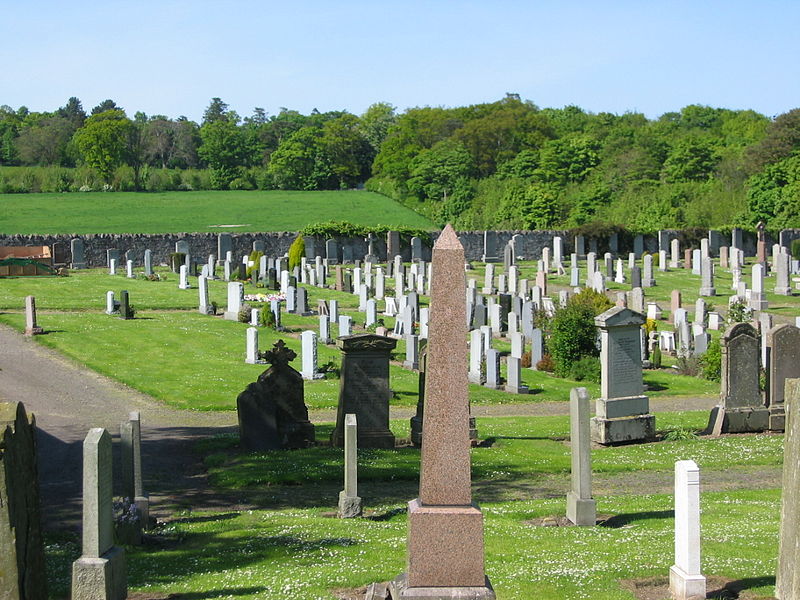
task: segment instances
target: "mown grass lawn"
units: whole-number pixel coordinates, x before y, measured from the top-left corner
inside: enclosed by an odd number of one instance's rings
[[[435,229],[434,225],[424,217],[384,196],[366,191],[197,191],[193,192],[36,193],[0,195],[0,233],[7,234],[166,233],[193,232],[222,232],[297,231],[310,224],[346,220],[355,224]]]

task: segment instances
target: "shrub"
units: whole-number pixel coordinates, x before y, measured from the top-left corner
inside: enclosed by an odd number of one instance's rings
[[[727,316],[727,321],[730,323],[737,323],[750,321],[752,310],[742,301],[737,301],[730,304]]]
[[[523,368],[529,368],[531,365],[531,359],[532,361],[531,352],[529,351],[525,351],[527,352],[524,352],[520,360],[520,366]]]
[[[651,354],[651,364],[654,369],[660,369],[662,366],[662,354],[659,346],[657,344]]]
[[[796,239],[791,241],[790,248],[791,255],[794,260],[800,260],[800,239]]]
[[[587,381],[599,384],[601,376],[601,368],[599,358],[592,356],[585,356],[572,364],[570,374],[571,378],[577,381]]]
[[[303,234],[299,234],[292,243],[289,249],[288,256],[288,268],[290,272],[297,266],[301,265],[301,260],[305,255],[305,244]]]
[[[677,360],[677,372],[682,375],[691,376],[697,376],[700,371],[700,366],[698,357],[691,355],[680,355]]]
[[[265,306],[260,310],[259,315],[259,326],[266,327],[274,329],[276,324],[275,319],[275,315],[272,311],[269,306]]]
[[[541,360],[536,365],[537,370],[545,372],[552,373],[555,371],[555,365],[552,358],[550,354],[544,354]]]
[[[572,296],[569,300],[570,305],[585,307],[592,311],[593,317],[601,314],[607,310],[613,307],[613,303],[609,300],[607,296],[591,288],[583,288],[580,292]]]
[[[252,262],[252,266],[248,266],[246,270],[246,274],[248,278],[252,277],[252,273],[254,269],[258,270],[260,263],[261,257],[264,256],[264,252],[254,250],[250,254],[248,258],[249,262]],[[259,277],[263,274],[259,273]]]
[[[248,304],[244,304],[240,310],[238,314],[238,321],[244,323],[250,323],[252,314],[252,307]]]
[[[709,345],[705,353],[699,359],[702,377],[708,380],[719,382],[721,378],[721,345],[718,340],[714,340]]]
[[[579,302],[575,303],[569,302],[567,307],[557,310],[551,323],[551,335],[548,343],[548,347],[555,366],[555,374],[561,377],[570,377],[573,363],[586,356],[598,356],[599,352],[596,344],[597,334],[594,322],[595,314],[591,308]]]

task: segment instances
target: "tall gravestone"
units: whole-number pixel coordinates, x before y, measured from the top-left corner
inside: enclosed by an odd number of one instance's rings
[[[739,433],[764,431],[768,427],[769,413],[762,400],[759,383],[761,346],[758,332],[748,323],[735,323],[722,335],[721,392],[721,403],[712,409],[709,426],[712,433]]]
[[[45,572],[45,562],[41,530],[36,448],[36,428],[34,415],[28,417],[23,404],[18,402],[0,402],[0,598],[12,600],[46,600],[47,596]]]
[[[75,270],[86,269],[87,265],[85,258],[83,240],[79,238],[73,238],[71,241],[71,268]]]
[[[99,598],[110,600],[124,600],[127,596],[126,564],[124,550],[114,545],[114,530],[112,506],[112,454],[111,437],[105,429],[95,428],[89,431],[83,443],[83,528],[81,557],[73,563],[71,600],[95,600]]]
[[[790,379],[800,378],[800,329],[791,324],[780,324],[770,329],[766,334],[766,359],[767,389],[765,395],[769,412],[769,431],[784,431],[785,399],[785,380]]]
[[[572,388],[570,395],[570,435],[571,457],[571,489],[567,496],[567,505],[566,516],[573,524],[581,526],[594,526],[596,522],[596,503],[592,496],[591,444],[590,427],[590,405],[588,391],[584,388]]]
[[[29,336],[44,334],[44,330],[38,326],[37,322],[35,300],[34,296],[26,296],[25,303],[26,324],[25,328],[24,335]]]
[[[701,574],[700,551],[700,483],[699,468],[693,460],[676,461],[675,468],[674,512],[675,518],[675,563],[670,569],[670,589],[673,600],[690,600],[706,597],[706,578]]]
[[[419,498],[409,501],[407,571],[391,582],[390,593],[393,600],[451,599],[493,600],[495,596],[484,570],[483,516],[471,498],[470,453],[465,301],[464,250],[452,227],[447,225],[434,245],[431,296],[431,316],[428,347],[428,364],[420,474]]]
[[[344,489],[339,493],[338,514],[339,518],[351,518],[361,516],[362,512],[362,499],[358,496],[357,481],[357,418],[355,414],[347,414],[345,418],[344,469]]]
[[[481,260],[486,263],[492,263],[499,262],[497,243],[497,233],[494,231],[486,230],[484,233],[484,243],[483,252]]]
[[[278,340],[272,349],[262,354],[263,360],[272,365],[266,370],[237,397],[238,422],[242,447],[250,451],[257,451],[308,447],[314,443],[314,427],[308,419],[308,411],[304,401],[304,383],[301,374],[288,364],[296,357],[296,353],[285,346],[284,340]]]
[[[122,452],[121,466],[123,486],[122,495],[132,501],[135,505],[140,517],[140,522],[144,528],[147,528],[149,517],[149,497],[145,495],[143,485],[141,455],[141,417],[139,411],[131,411],[127,421],[123,421],[120,425],[120,440]]]
[[[644,315],[627,308],[613,307],[595,318],[595,324],[600,329],[601,347],[601,397],[596,400],[596,416],[591,420],[592,440],[602,444],[609,444],[653,439],[655,432],[655,417],[649,413],[649,400],[643,392],[641,327],[645,321]]]
[[[224,320],[238,321],[239,313],[242,308],[244,300],[244,290],[242,282],[229,282],[227,288],[227,307],[224,313]]]
[[[800,571],[797,567],[800,561],[800,379],[787,379],[785,390],[786,424],[785,430],[780,523],[778,561],[775,586],[775,597],[781,600],[800,600]]]
[[[341,447],[344,443],[344,423],[346,414],[355,414],[358,421],[358,446],[364,448],[394,448],[395,438],[389,427],[389,401],[392,393],[389,384],[389,355],[396,346],[396,339],[370,334],[346,335],[337,339],[337,346],[342,352],[341,376],[336,426],[331,436],[331,445]]]

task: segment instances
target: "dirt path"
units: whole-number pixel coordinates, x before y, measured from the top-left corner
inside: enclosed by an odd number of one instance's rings
[[[24,402],[27,412],[36,414],[38,429],[39,470],[44,515],[48,526],[76,527],[80,521],[81,475],[81,443],[91,427],[105,427],[117,440],[120,422],[126,419],[130,411],[140,411],[142,415],[143,461],[145,487],[155,506],[167,507],[184,504],[209,508],[226,500],[209,493],[202,467],[192,449],[195,441],[217,433],[236,431],[236,412],[195,412],[168,408],[151,397],[106,378],[23,336],[7,326],[0,326],[0,400]],[[478,416],[568,415],[568,403],[549,403],[474,406],[473,413]],[[715,403],[713,398],[658,400],[650,402],[654,411],[709,409]],[[312,411],[311,419],[316,422],[335,420],[335,410]],[[410,406],[391,410],[392,418],[410,418],[415,411]]]

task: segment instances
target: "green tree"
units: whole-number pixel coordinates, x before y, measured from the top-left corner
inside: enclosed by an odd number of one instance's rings
[[[547,343],[547,347],[555,365],[555,374],[561,377],[568,377],[571,373],[573,365],[584,357],[595,357],[600,354],[596,344],[597,332],[594,322],[595,315],[592,309],[584,304],[571,299],[565,308],[558,308],[550,324],[551,335]]]
[[[233,180],[240,175],[242,167],[248,163],[249,153],[245,137],[242,131],[232,118],[207,120],[200,128],[200,136],[202,143],[198,150],[199,157],[211,168],[211,182],[215,189],[227,189]]]
[[[700,181],[709,179],[712,175],[717,162],[717,157],[712,143],[703,139],[695,137],[688,137],[678,142],[671,151],[664,164],[664,174],[666,181],[671,182]]]
[[[23,164],[50,165],[61,165],[68,166],[70,162],[68,152],[69,145],[76,129],[69,119],[59,116],[47,116],[34,124],[21,129],[16,143],[20,159]]]
[[[272,153],[267,172],[272,176],[276,186],[280,189],[296,189],[301,190],[330,189],[336,187],[336,179],[320,148],[321,127],[306,126],[299,129],[280,144],[278,148]]]
[[[106,99],[98,104],[97,106],[93,107],[91,111],[91,115],[97,115],[109,111],[116,110],[120,111],[124,113],[124,109],[116,104],[116,102],[110,99]]]
[[[128,119],[123,111],[115,109],[94,114],[86,120],[84,127],[75,132],[73,140],[85,163],[96,170],[101,177],[106,183],[110,184],[115,168],[121,164],[125,158],[129,141],[128,137],[133,127],[132,122]]]
[[[374,155],[367,139],[363,134],[358,118],[351,114],[346,113],[339,117],[325,122],[322,127],[322,133],[318,140],[318,147],[333,175],[338,181],[338,188],[355,187],[358,183],[362,183],[369,175],[370,166]]]
[[[380,102],[371,105],[361,116],[359,126],[363,135],[366,139],[372,148],[373,156],[377,154],[383,142],[386,138],[392,125],[396,124],[397,118],[394,105],[384,102]]]

